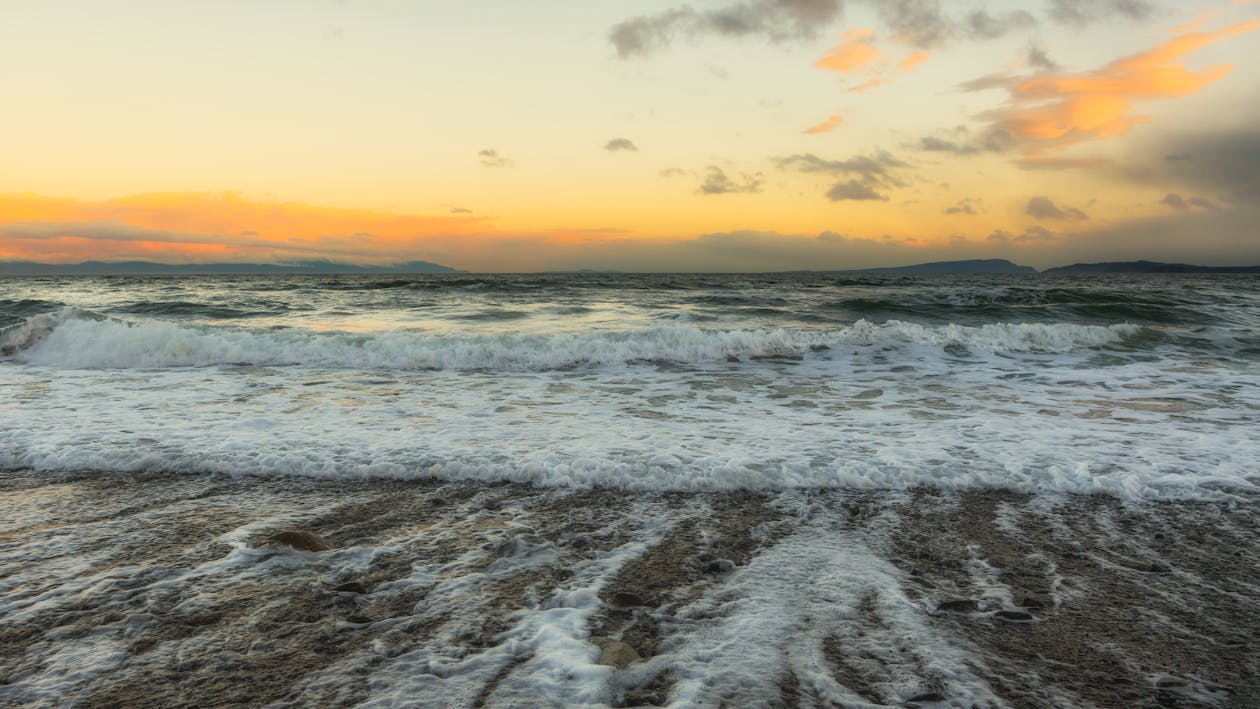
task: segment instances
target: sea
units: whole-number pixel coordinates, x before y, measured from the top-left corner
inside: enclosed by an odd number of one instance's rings
[[[1260,707],[1260,466],[1260,279],[1250,275],[904,276],[826,274],[460,274],[12,278],[0,279],[0,706],[713,707]],[[327,550],[291,549],[282,531],[320,535]]]
[[[134,277],[8,277],[0,284],[0,469],[39,471],[212,473],[238,477],[516,482],[540,487],[658,491],[938,488],[1106,494],[1125,499],[1211,499],[1260,488],[1260,279],[1248,275],[902,276],[828,274],[460,274]]]

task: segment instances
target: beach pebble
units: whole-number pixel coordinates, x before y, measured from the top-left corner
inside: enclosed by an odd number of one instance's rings
[[[643,598],[638,594],[631,591],[619,591],[614,593],[610,600],[612,605],[627,607],[642,606],[646,605]]]
[[[734,570],[735,566],[734,562],[728,559],[717,559],[706,563],[705,570],[706,573],[726,573]]]
[[[1034,620],[1033,616],[1025,611],[1015,610],[1001,610],[994,613],[993,617],[1008,622],[1030,622]]]
[[[1169,573],[1173,570],[1169,566],[1159,562],[1151,562],[1144,570],[1151,573]]]
[[[297,550],[314,552],[331,550],[332,546],[316,533],[304,530],[288,530],[274,533],[266,539],[264,543],[274,545],[279,544],[289,546]]]
[[[938,612],[961,613],[971,613],[976,612],[980,609],[977,601],[970,599],[951,599],[941,602],[937,607]]]
[[[610,666],[623,669],[632,663],[642,661],[642,658],[633,647],[624,642],[604,637],[593,637],[591,642],[601,649],[601,653],[598,664]]]

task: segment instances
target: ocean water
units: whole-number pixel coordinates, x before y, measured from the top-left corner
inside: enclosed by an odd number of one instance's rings
[[[858,278],[829,275],[454,275],[402,277],[31,278],[0,282],[0,706],[735,707],[1259,706],[1260,558],[1260,279],[1245,276]],[[315,530],[334,548],[314,553],[267,543],[282,529]],[[602,656],[609,641],[623,642],[641,659],[620,667]]]
[[[1001,488],[1021,492],[1105,493],[1125,499],[1213,499],[1260,489],[1260,279],[1249,276],[1149,276],[857,277],[826,274],[710,275],[533,274],[531,275],[5,278],[0,291],[0,469],[411,479],[529,483],[541,487],[623,490],[945,489]]]

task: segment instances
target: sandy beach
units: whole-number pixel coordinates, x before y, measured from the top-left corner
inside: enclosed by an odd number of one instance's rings
[[[18,471],[0,475],[5,516],[0,537],[0,703],[13,706],[711,706],[1248,707],[1260,704],[1258,499],[1234,496],[1215,502],[1124,502],[1105,496],[1026,495],[1000,491],[792,491],[769,493],[655,493],[547,490],[512,484],[230,478],[210,475],[40,474]],[[314,532],[332,549],[302,552],[266,539],[286,529]]]

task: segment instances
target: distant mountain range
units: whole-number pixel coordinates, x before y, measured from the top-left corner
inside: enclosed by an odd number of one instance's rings
[[[223,263],[199,264],[169,264],[141,261],[113,262],[89,261],[76,264],[50,264],[28,261],[0,261],[0,275],[192,275],[271,274],[396,274],[461,273],[456,269],[425,261],[415,261],[387,266],[367,266],[319,260],[284,264]],[[966,275],[1037,274],[1038,270],[1002,259],[970,260],[932,262],[905,266],[848,270],[826,271],[832,273],[879,275]],[[1047,269],[1042,274],[1093,274],[1110,273],[1135,274],[1260,273],[1260,266],[1222,267],[1144,261],[1083,263]],[[615,271],[581,270],[573,273],[620,273]]]
[[[425,261],[415,261],[387,266],[368,266],[317,260],[285,264],[223,263],[193,264],[169,264],[141,261],[113,262],[89,261],[76,264],[50,264],[27,261],[0,262],[0,275],[218,275],[241,274],[380,274],[457,273],[457,269]]]
[[[935,274],[939,275],[948,274],[1032,274],[1038,272],[1034,268],[1015,264],[1005,259],[979,259],[973,260],[934,262],[905,266],[840,271],[844,273],[877,274],[922,274],[926,275]]]
[[[1087,263],[1082,263],[1047,269],[1042,273],[1051,274],[1127,273],[1168,274],[1191,273],[1260,273],[1260,265],[1254,266],[1226,267],[1154,262],[1144,261]]]

